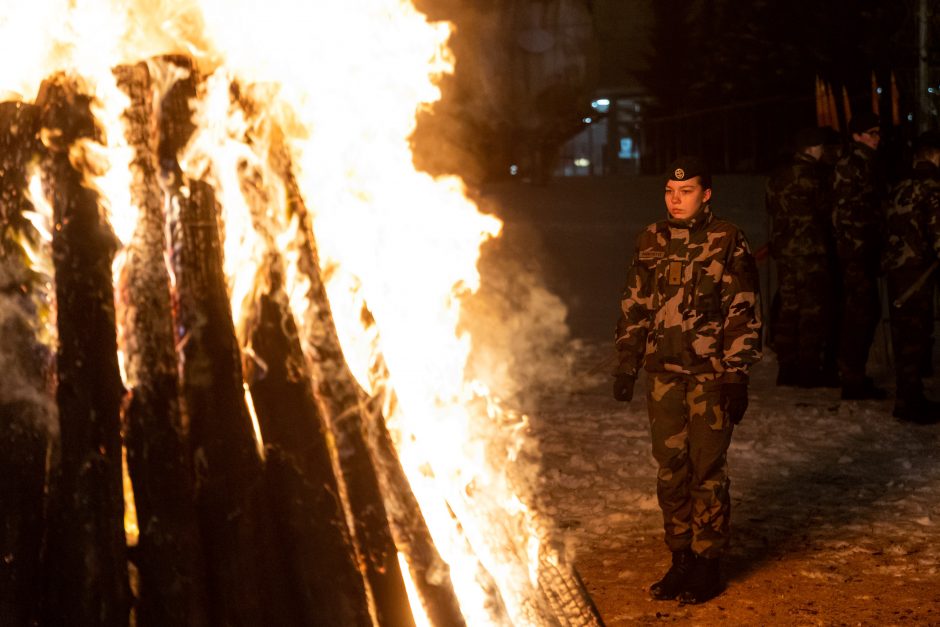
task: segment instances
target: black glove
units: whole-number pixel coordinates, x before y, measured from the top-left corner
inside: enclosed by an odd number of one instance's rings
[[[722,411],[729,419],[732,424],[736,425],[741,421],[748,406],[748,400],[747,383],[733,382],[735,383],[722,383],[720,389],[720,407]]]
[[[635,376],[621,373],[622,374],[616,374],[613,386],[613,395],[616,400],[624,402],[631,400],[634,392]]]

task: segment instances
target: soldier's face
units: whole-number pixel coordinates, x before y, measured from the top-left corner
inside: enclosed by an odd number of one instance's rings
[[[880,130],[877,128],[872,128],[860,133],[853,133],[853,139],[858,142],[866,145],[875,150],[877,150],[880,140]]]
[[[711,189],[704,189],[698,176],[682,181],[668,180],[665,187],[665,202],[667,210],[673,219],[687,220],[692,218],[699,213],[704,205],[711,198]]]

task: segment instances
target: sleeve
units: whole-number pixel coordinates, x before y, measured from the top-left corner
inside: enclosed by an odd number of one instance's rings
[[[646,340],[652,318],[652,299],[655,265],[640,259],[640,245],[638,241],[621,299],[621,314],[615,331],[615,344],[618,355],[618,364],[613,374],[629,374],[635,376],[640,369],[645,352]]]
[[[722,380],[729,382],[747,382],[750,367],[762,357],[762,326],[759,291],[759,277],[755,260],[742,233],[738,231],[735,235],[732,251],[722,278],[722,289],[721,293],[723,320],[723,347],[722,364],[726,373]]]
[[[835,205],[833,215],[833,224],[839,247],[840,255],[849,256],[863,255],[867,257],[879,256],[881,250],[871,248],[880,241],[884,223],[881,194],[878,190],[877,173],[871,163],[862,163],[855,160],[837,167],[834,188]]]
[[[935,259],[940,259],[940,184],[933,184],[925,188],[926,196],[925,201],[927,204],[925,214],[927,225],[926,233],[931,234],[932,239],[931,244]]]

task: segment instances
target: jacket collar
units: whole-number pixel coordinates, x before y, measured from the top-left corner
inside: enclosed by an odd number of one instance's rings
[[[710,203],[705,203],[701,210],[691,218],[684,220],[674,218],[669,215],[667,209],[667,222],[671,228],[687,229],[690,231],[696,231],[710,223],[713,216],[711,209]]]

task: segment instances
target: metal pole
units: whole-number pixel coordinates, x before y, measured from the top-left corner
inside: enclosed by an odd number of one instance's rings
[[[928,69],[928,28],[929,24],[928,15],[928,0],[919,0],[918,5],[918,71],[917,82],[918,96],[917,100],[918,106],[918,117],[917,124],[920,133],[929,129],[929,115],[930,105],[928,89],[929,84]]]

